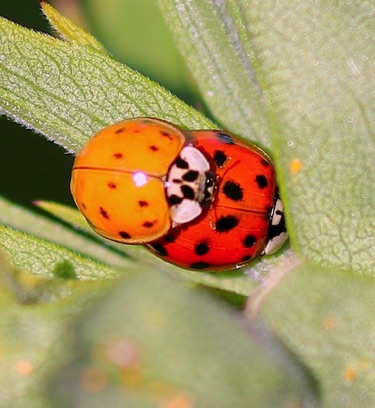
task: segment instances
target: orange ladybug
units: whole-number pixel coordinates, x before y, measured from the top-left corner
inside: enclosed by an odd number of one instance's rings
[[[202,205],[207,199],[210,184],[212,185],[209,162],[200,151],[190,146],[186,146],[185,134],[177,127],[165,121],[149,118],[138,118],[123,121],[107,127],[95,135],[77,155],[74,163],[71,182],[71,191],[77,206],[95,231],[106,238],[126,244],[140,244],[152,241],[165,235],[174,224],[183,224],[197,217],[202,211]],[[187,179],[193,173],[198,175],[192,182]],[[186,181],[176,182],[176,178],[185,176]]]

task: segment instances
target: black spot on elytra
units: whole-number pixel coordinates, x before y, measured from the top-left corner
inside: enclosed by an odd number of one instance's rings
[[[117,187],[117,185],[116,184],[112,182],[108,182],[107,186],[111,189],[116,189]]]
[[[227,161],[228,157],[224,152],[225,151],[219,150],[217,150],[214,152],[213,159],[215,163],[218,167],[222,167],[226,161]]]
[[[171,140],[173,139],[172,135],[168,132],[164,130],[161,130],[160,133],[162,136],[167,138]]]
[[[163,238],[165,242],[172,243],[176,240],[176,235],[172,233],[167,233]]]
[[[188,169],[189,167],[189,166],[188,162],[184,160],[180,157],[178,157],[175,163],[178,168],[184,169]]]
[[[140,207],[146,207],[150,204],[148,202],[143,200],[139,200],[138,203]]]
[[[195,254],[199,256],[202,256],[208,253],[210,249],[210,248],[207,243],[203,242],[196,244],[194,250]]]
[[[195,262],[190,265],[190,268],[195,269],[205,269],[211,266],[209,265],[211,264],[204,262]]]
[[[123,231],[119,231],[121,232],[118,232],[119,236],[124,239],[130,239],[131,237],[132,236],[128,233]]]
[[[185,185],[181,186],[181,190],[185,199],[187,199],[194,200],[195,196],[194,190],[190,187],[190,186]]]
[[[270,165],[270,164],[267,160],[263,159],[261,159],[260,162],[264,167],[269,167]]]
[[[262,189],[266,188],[268,186],[268,182],[267,178],[263,175],[257,175],[255,180],[259,188]]]
[[[126,128],[125,127],[121,127],[119,128],[114,131],[116,135],[117,134],[120,134],[124,132],[125,130],[126,132]]]
[[[183,175],[182,179],[188,182],[192,182],[196,180],[198,178],[199,174],[199,172],[195,170],[189,170],[188,172]]]
[[[85,203],[81,203],[82,208],[86,210],[87,208],[86,204]]]
[[[249,248],[255,245],[257,241],[256,242],[256,237],[250,234],[246,236],[243,241],[243,245],[248,248]]]
[[[156,145],[151,145],[150,147],[149,145],[150,150],[154,152],[161,150],[158,148],[160,147],[154,146]]]
[[[113,154],[113,155],[116,159],[120,159],[123,158],[123,154],[120,152],[116,153]]]
[[[167,198],[169,205],[173,206],[174,205],[179,205],[182,201],[184,199],[176,195],[173,194]]]
[[[150,246],[159,256],[163,256],[163,257],[168,255],[168,253],[165,247],[165,246],[160,243],[155,243],[150,245]]]
[[[156,220],[152,221],[146,221],[141,225],[145,228],[152,228],[155,224],[158,221]]]
[[[223,187],[223,193],[224,193],[226,197],[234,201],[241,201],[243,198],[243,190],[240,185],[240,184],[234,181],[227,181]]]
[[[102,217],[109,220],[110,218],[110,217],[107,211],[102,207],[100,207],[99,210]]]
[[[221,132],[218,132],[217,135],[218,139],[223,143],[228,144],[234,144],[234,140],[233,139],[229,134]]]
[[[236,227],[239,223],[239,222],[238,218],[234,216],[229,215],[227,216],[223,216],[218,219],[215,225],[215,227],[216,231],[220,233],[229,231]]]

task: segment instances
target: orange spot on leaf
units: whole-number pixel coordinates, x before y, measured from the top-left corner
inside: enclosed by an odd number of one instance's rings
[[[93,394],[101,392],[105,388],[107,384],[107,377],[104,371],[98,368],[90,367],[82,371],[80,379],[80,382],[82,390],[88,393]]]
[[[323,326],[325,330],[329,331],[335,328],[336,326],[336,320],[331,316],[327,316],[325,320],[323,322]]]
[[[301,160],[297,159],[293,159],[290,163],[290,171],[292,174],[296,174],[300,172],[302,169],[303,168],[303,164]]]
[[[34,368],[32,364],[29,360],[25,359],[20,359],[15,362],[14,369],[17,374],[21,377],[25,377],[29,375],[33,372]]]
[[[344,379],[348,381],[352,381],[356,378],[357,374],[356,370],[354,368],[350,367],[349,367],[344,371],[343,375]]]

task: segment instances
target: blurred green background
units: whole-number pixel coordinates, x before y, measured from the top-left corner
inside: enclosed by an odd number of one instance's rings
[[[1,165],[0,188],[0,194],[11,200],[30,206],[35,199],[57,200],[66,203],[72,203],[69,192],[69,175],[73,157],[65,154],[62,148],[52,143],[47,143],[44,138],[29,131],[1,115],[0,120],[0,159]],[[37,1],[24,0],[0,1],[0,15],[27,27],[42,31],[48,31],[48,25],[46,21],[41,15],[40,9]]]
[[[190,104],[197,105],[197,93],[183,64],[174,47],[170,33],[162,20],[154,0],[56,0],[51,3],[62,13],[94,34],[106,47],[114,58],[141,72],[152,79],[162,84]],[[2,115],[0,121],[0,158],[1,162],[0,195],[30,208],[34,200],[51,200],[73,205],[69,187],[71,166],[74,158],[57,145],[47,142],[44,137],[26,129]],[[13,0],[11,1],[0,1],[0,15],[22,25],[39,31],[50,32],[49,27],[40,10],[38,0]]]

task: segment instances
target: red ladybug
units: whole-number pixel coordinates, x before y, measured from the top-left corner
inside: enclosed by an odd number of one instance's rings
[[[210,170],[214,176],[209,199],[205,202],[203,210],[199,216],[188,223],[174,226],[165,236],[148,245],[151,251],[166,261],[185,268],[209,271],[236,269],[258,256],[275,252],[283,245],[287,238],[282,204],[278,194],[274,170],[270,158],[258,147],[227,132],[212,130],[198,130],[185,133],[189,145],[199,150],[206,157],[210,164]],[[179,179],[173,180],[178,185]]]

